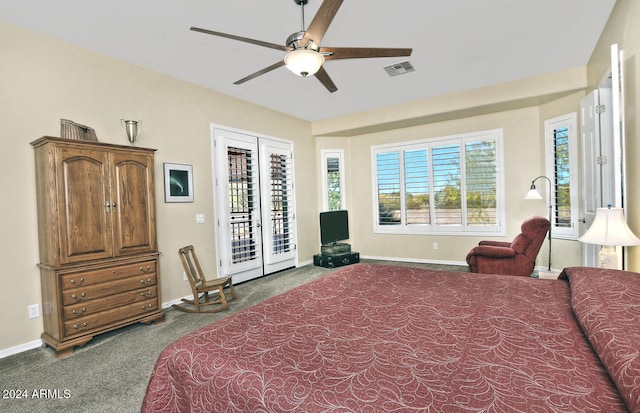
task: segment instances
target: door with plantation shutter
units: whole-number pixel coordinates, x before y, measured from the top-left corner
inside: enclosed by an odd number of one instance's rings
[[[216,208],[216,235],[218,256],[219,276],[232,276],[235,283],[249,280],[264,275],[295,266],[296,253],[292,144],[288,142],[265,138],[220,128],[213,129]]]
[[[264,266],[264,272],[267,274],[295,266],[295,228],[293,170],[291,143],[281,142],[265,139],[260,139],[260,161],[261,199],[263,203],[262,213]]]

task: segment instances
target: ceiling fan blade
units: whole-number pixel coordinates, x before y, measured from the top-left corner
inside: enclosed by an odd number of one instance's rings
[[[299,44],[305,45],[309,40],[313,40],[318,45],[320,44],[328,28],[335,16],[343,1],[344,0],[325,0],[311,22],[305,34]]]
[[[222,37],[240,41],[282,51],[289,51],[293,49],[289,46],[285,46],[263,41],[234,35],[200,28],[196,27],[191,27],[190,30],[207,34]]]
[[[325,60],[360,58],[394,57],[405,56],[410,56],[412,52],[412,48],[361,48],[339,47],[321,47],[319,51],[325,56]]]
[[[284,66],[284,62],[285,61],[281,60],[276,63],[272,65],[262,69],[239,80],[235,82],[233,83],[237,85],[238,85],[246,82],[264,74],[265,74],[282,66]]]
[[[332,93],[336,91],[337,91],[337,87],[322,66],[319,70],[315,75],[315,76],[325,87],[328,91]]]

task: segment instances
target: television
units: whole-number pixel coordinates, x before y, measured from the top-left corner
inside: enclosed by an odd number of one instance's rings
[[[338,243],[340,241],[349,239],[348,214],[347,210],[335,210],[333,211],[321,212],[319,216],[321,243],[323,245],[330,245]]]

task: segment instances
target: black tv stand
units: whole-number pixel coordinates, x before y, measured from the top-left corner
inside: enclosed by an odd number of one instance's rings
[[[339,267],[359,262],[359,252],[352,252],[350,244],[336,242],[331,244],[321,245],[321,254],[317,254],[313,256],[314,265],[329,268]]]

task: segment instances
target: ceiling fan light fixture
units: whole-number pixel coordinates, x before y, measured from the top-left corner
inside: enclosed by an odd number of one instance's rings
[[[317,73],[320,68],[323,64],[325,60],[323,55],[314,50],[308,49],[297,49],[288,53],[284,58],[284,62],[287,68],[293,73],[299,76],[305,77]]]

